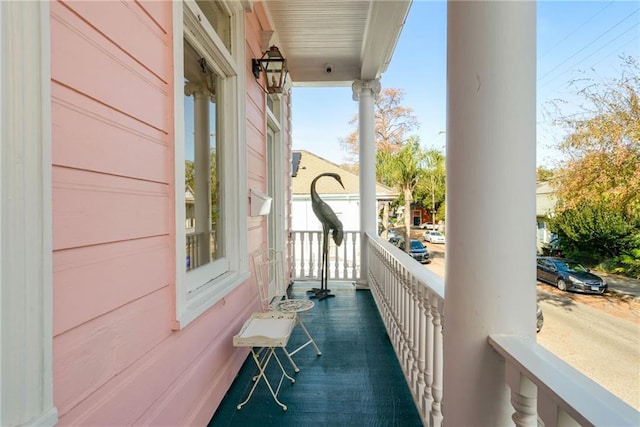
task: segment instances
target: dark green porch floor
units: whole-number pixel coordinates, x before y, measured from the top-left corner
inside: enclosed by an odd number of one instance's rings
[[[263,381],[257,387],[251,400],[240,410],[236,409],[237,404],[245,399],[252,385],[251,378],[258,371],[252,359],[248,358],[209,424],[213,427],[232,426],[294,426],[298,427],[315,426],[422,426],[421,421],[398,362],[370,292],[366,290],[355,290],[351,284],[328,283],[336,296],[319,301],[303,321],[323,353],[319,358],[311,345],[293,356],[301,371],[296,375],[285,357],[278,352],[288,373],[297,380],[294,384],[284,381],[278,397],[289,409],[285,412],[275,403]],[[305,290],[319,283],[297,282],[293,287],[293,297],[306,298]],[[295,348],[295,343],[304,342],[305,336],[300,328],[295,328],[289,342],[289,348]],[[267,373],[273,386],[277,386],[278,367],[272,360]]]

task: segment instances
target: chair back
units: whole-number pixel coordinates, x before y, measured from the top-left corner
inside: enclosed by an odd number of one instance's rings
[[[264,311],[270,310],[274,305],[282,300],[287,298],[282,253],[272,248],[258,250],[252,257],[253,266],[256,277],[256,282],[260,299],[261,306]]]

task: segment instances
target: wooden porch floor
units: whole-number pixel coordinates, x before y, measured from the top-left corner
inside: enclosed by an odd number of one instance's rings
[[[287,360],[281,356],[285,370],[297,380],[294,384],[284,380],[278,398],[289,407],[286,413],[275,403],[262,380],[250,400],[240,411],[236,409],[237,404],[245,399],[252,384],[251,379],[257,372],[254,362],[248,357],[230,389],[209,423],[211,427],[234,426],[399,426],[406,427],[423,425],[370,292],[366,290],[356,290],[351,283],[328,283],[336,297],[320,300],[303,320],[323,353],[319,358],[311,345],[293,356],[301,371],[295,375]],[[316,282],[295,282],[291,296],[306,298],[306,290],[319,284]],[[304,334],[298,326],[289,340],[289,348],[295,348],[295,344],[304,342]],[[273,386],[277,385],[277,365],[273,360],[269,365]]]

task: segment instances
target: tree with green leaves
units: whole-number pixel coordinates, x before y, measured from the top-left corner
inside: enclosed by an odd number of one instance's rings
[[[445,155],[441,151],[434,149],[424,152],[424,172],[421,179],[416,187],[414,196],[416,202],[420,202],[424,207],[428,208],[431,212],[436,211],[436,216],[433,221],[445,219],[445,202],[446,184]]]
[[[555,124],[563,128],[567,135],[558,147],[568,159],[557,173],[558,194],[564,208],[570,209],[585,201],[602,200],[614,207],[629,212],[640,208],[640,69],[635,59],[628,58],[623,61],[623,71],[622,76],[611,81],[598,81],[590,80],[573,83],[582,85],[578,92],[584,99],[579,114],[561,114],[559,109]]]
[[[565,256],[578,259],[592,265],[597,264],[603,260],[615,258],[623,254],[631,254],[640,248],[640,217],[627,214],[614,206],[602,200],[584,200],[574,207],[566,209],[549,220],[550,231],[557,235],[563,252]]]
[[[395,153],[384,151],[378,151],[376,154],[376,176],[379,181],[386,185],[399,189],[404,201],[404,227],[405,239],[407,243],[405,247],[408,253],[410,246],[409,242],[410,238],[411,218],[411,205],[413,201],[413,193],[419,182],[423,179],[425,170],[424,168],[425,154],[421,149],[418,137],[414,136],[409,138],[407,142],[401,146],[399,151]]]
[[[573,82],[574,87],[580,86],[578,92],[584,99],[579,113],[563,114],[557,107],[557,117],[554,123],[562,127],[567,135],[558,147],[567,159],[554,175],[559,202],[556,217],[551,220],[551,230],[559,235],[561,248],[566,254],[591,263],[605,262],[612,266],[612,270],[628,265],[630,270],[637,269],[637,263],[630,262],[640,251],[640,69],[636,60],[632,58],[623,58],[621,77],[607,81],[585,80]]]
[[[549,180],[553,178],[554,174],[554,171],[545,167],[541,166],[538,166],[536,170],[536,181],[541,182],[549,181]]]

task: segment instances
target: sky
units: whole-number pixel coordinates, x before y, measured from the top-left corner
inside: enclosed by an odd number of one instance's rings
[[[640,58],[640,1],[542,1],[537,2],[537,165],[551,168],[556,167],[563,159],[561,152],[554,148],[564,135],[561,130],[551,125],[552,116],[543,113],[551,110],[551,101],[558,98],[568,101],[565,105],[565,112],[577,111],[579,100],[569,83],[576,79],[591,78],[601,80],[621,77],[620,55]],[[388,69],[381,77],[382,88],[397,88],[406,91],[402,105],[413,109],[420,126],[413,134],[417,134],[424,149],[438,149],[445,152],[446,131],[446,2],[414,0]],[[352,100],[351,87],[328,88],[294,87],[292,120],[293,148],[307,150],[338,164],[347,161],[347,152],[342,149],[339,141],[356,128],[348,123],[358,112],[358,103]]]

